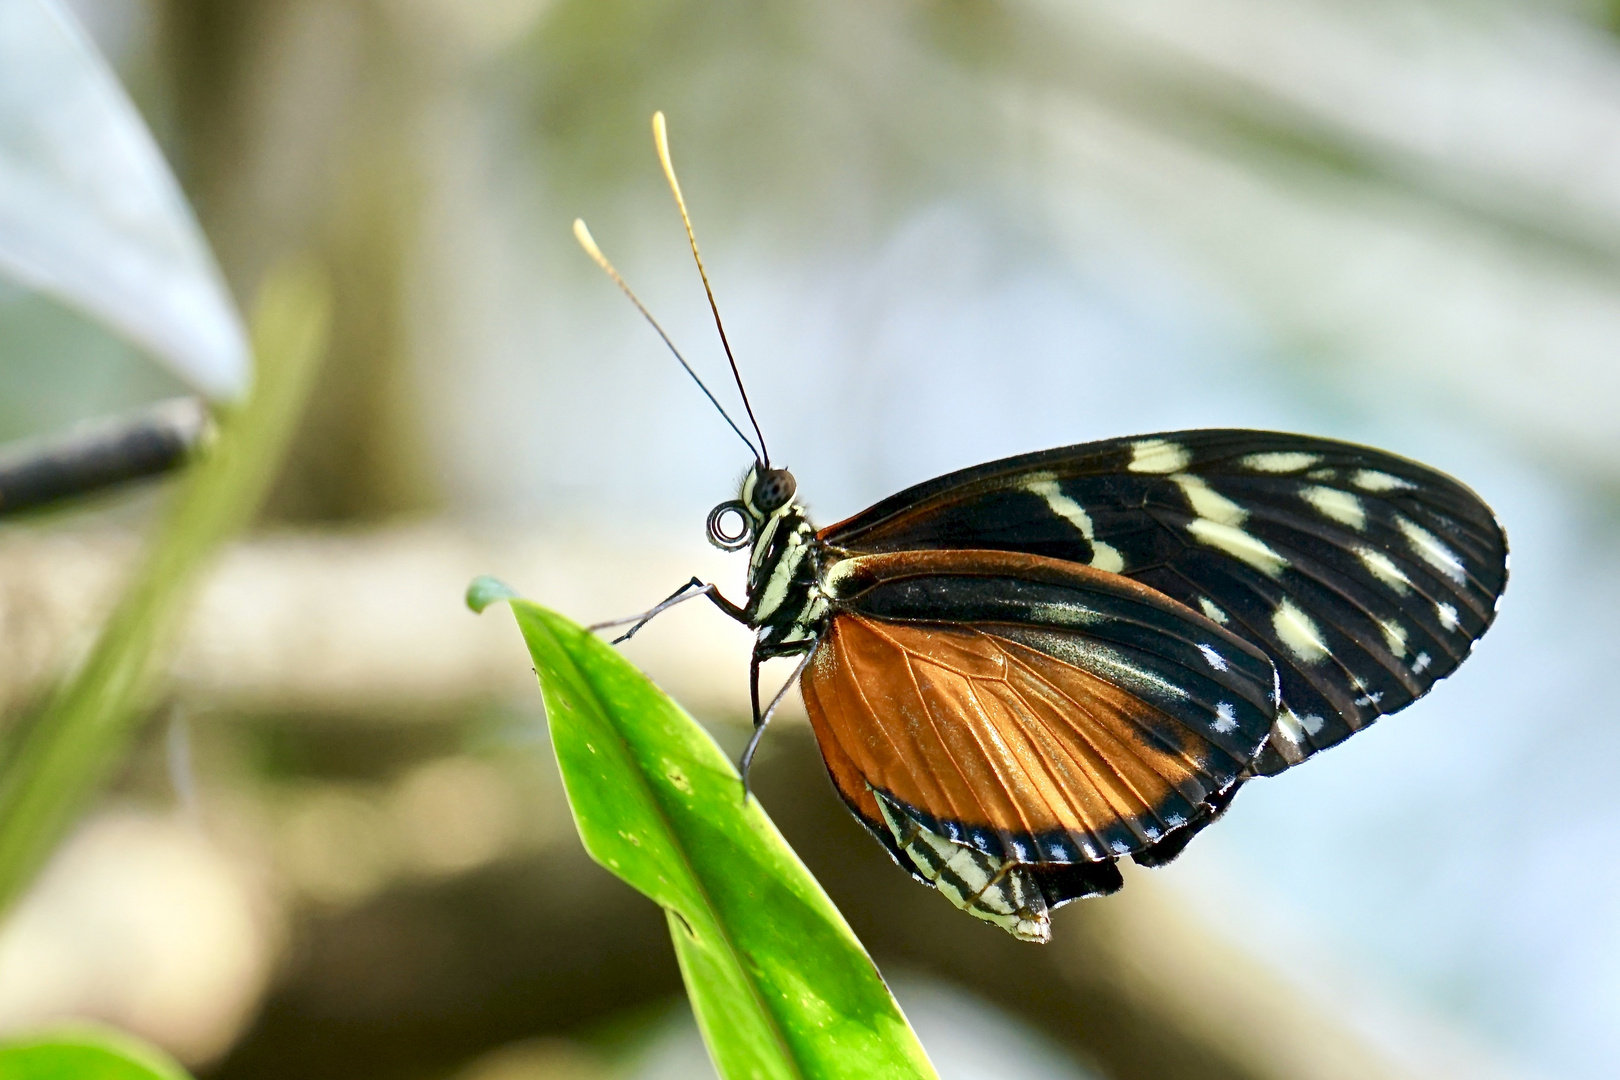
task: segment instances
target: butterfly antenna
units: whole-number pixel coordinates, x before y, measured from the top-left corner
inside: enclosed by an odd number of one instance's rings
[[[651,119],[658,156],[682,218],[692,252],[710,304],[717,330],[750,421],[759,440],[761,465],[768,468],[769,459],[762,431],[754,414],[721,320],[711,286],[703,264],[685,202],[673,167],[668,144],[665,117],[660,110]]]
[[[627,296],[657,333],[683,368],[734,431],[748,447],[752,455],[763,465],[766,459],[736,424],[678,350],[668,335],[602,252],[582,219],[576,219],[573,226],[574,236],[584,250]]]

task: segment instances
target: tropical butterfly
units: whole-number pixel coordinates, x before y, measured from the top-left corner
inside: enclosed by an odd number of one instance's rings
[[[791,472],[771,466],[761,430],[742,392],[758,447],[702,387],[755,457],[736,498],[715,506],[706,523],[711,543],[750,553],[745,602],[737,605],[697,578],[634,622],[626,637],[667,607],[700,595],[757,632],[750,670],[755,732],[740,762],[744,777],[767,720],[795,679],[836,791],[900,866],[968,912],[1028,941],[1048,941],[1053,908],[1121,888],[1118,860],[1163,866],[1225,810],[1244,782],[1290,768],[1419,698],[1463,661],[1492,622],[1508,575],[1507,537],[1489,507],[1467,487],[1429,467],[1381,451],[1317,437],[1249,430],[1180,431],[1082,444],[986,463],[909,488],[840,523],[818,530],[805,517]],[[718,313],[670,158],[662,113],[654,115],[655,142],[719,326]],[[798,656],[799,669],[764,710],[759,703],[762,660]],[[578,220],[576,238],[658,328]],[[719,333],[740,392],[742,384],[722,327]]]

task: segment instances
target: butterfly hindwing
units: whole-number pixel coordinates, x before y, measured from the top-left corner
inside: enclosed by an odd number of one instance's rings
[[[833,573],[838,609],[801,680],[803,696],[833,780],[847,802],[909,869],[885,821],[897,813],[927,832],[1000,861],[1049,868],[1051,902],[1106,889],[1085,866],[1148,851],[1179,830],[1195,829],[1240,779],[1272,728],[1276,672],[1262,652],[1197,613],[1127,579],[1047,558],[991,551],[917,551],[849,559]]]
[[[1066,560],[1129,577],[1193,608],[1262,649],[1277,664],[1283,703],[1256,771],[1277,773],[1419,697],[1460,663],[1491,623],[1507,574],[1506,538],[1488,507],[1466,487],[1432,469],[1380,451],[1324,439],[1256,431],[1207,430],[1118,439],[1026,455],[961,471],[909,489],[818,535],[833,548],[862,553],[989,548]]]

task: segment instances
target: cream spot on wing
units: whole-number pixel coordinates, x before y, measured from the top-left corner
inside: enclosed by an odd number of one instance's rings
[[[1365,526],[1366,516],[1361,501],[1354,494],[1323,486],[1312,486],[1302,490],[1301,496],[1322,515],[1358,530]]]
[[[1297,746],[1304,742],[1304,733],[1298,718],[1291,710],[1286,707],[1278,713],[1274,726],[1278,733],[1289,742]]]
[[[1406,643],[1407,632],[1404,626],[1393,620],[1381,620],[1379,625],[1391,653],[1398,658],[1403,658],[1406,654],[1407,647]]]
[[[1227,671],[1229,667],[1225,659],[1210,645],[1200,642],[1197,647],[1210,666],[1218,671]]]
[[[1121,573],[1124,568],[1123,556],[1116,548],[1095,538],[1093,522],[1083,507],[1076,501],[1062,492],[1056,480],[1049,477],[1037,477],[1026,482],[1024,489],[1044,499],[1053,513],[1070,522],[1092,546],[1093,553],[1090,565],[1100,570],[1112,573]]]
[[[1302,717],[1298,717],[1299,722],[1306,734],[1313,737],[1321,731],[1325,723],[1323,717],[1313,714],[1308,714]]]
[[[1465,568],[1457,555],[1435,536],[1405,517],[1397,517],[1397,525],[1416,554],[1438,570],[1460,583],[1466,579]]]
[[[1436,607],[1437,616],[1443,628],[1448,631],[1454,631],[1459,627],[1459,622],[1457,609],[1448,603],[1442,602],[1437,602]]]
[[[1353,485],[1365,491],[1377,493],[1390,491],[1415,489],[1416,485],[1402,478],[1376,470],[1362,469],[1353,474],[1351,480]]]
[[[1242,507],[1211,489],[1202,478],[1187,474],[1180,474],[1170,478],[1182,491],[1194,512],[1201,517],[1220,524],[1235,527],[1241,526],[1248,517],[1248,513]]]
[[[1199,597],[1199,604],[1206,617],[1219,624],[1226,625],[1230,621],[1227,613],[1207,597]]]
[[[1379,580],[1402,596],[1410,591],[1411,583],[1399,566],[1385,554],[1372,548],[1358,548],[1356,553],[1366,568]]]
[[[1186,526],[1189,533],[1206,545],[1217,548],[1272,577],[1278,576],[1288,565],[1287,561],[1262,541],[1237,528],[1203,518],[1196,518]]]
[[[1160,439],[1139,440],[1132,444],[1133,457],[1128,467],[1131,472],[1150,473],[1173,473],[1185,468],[1191,459],[1189,452],[1178,444]]]
[[[1300,471],[1314,465],[1321,460],[1320,455],[1301,452],[1291,452],[1283,451],[1250,454],[1241,459],[1241,464],[1250,470],[1272,473],[1284,473]]]
[[[1224,734],[1236,730],[1237,724],[1235,717],[1235,708],[1230,702],[1220,702],[1217,706],[1217,716],[1212,726],[1215,731]]]
[[[1431,662],[1431,656],[1426,652],[1420,652],[1415,659],[1412,665],[1412,670],[1414,674],[1420,674],[1430,666]]]
[[[1273,628],[1278,638],[1299,660],[1309,663],[1320,661],[1328,655],[1329,649],[1314,621],[1284,596],[1273,615]]]

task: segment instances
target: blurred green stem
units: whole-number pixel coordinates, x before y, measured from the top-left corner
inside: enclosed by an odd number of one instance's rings
[[[164,660],[186,609],[192,586],[216,549],[252,520],[280,464],[324,352],[330,316],[330,289],[324,274],[312,264],[296,264],[272,270],[261,290],[252,328],[257,380],[247,405],[220,415],[220,436],[186,475],[169,515],[82,667],[61,687],[0,766],[0,913],[14,902],[130,746],[155,697]]]

